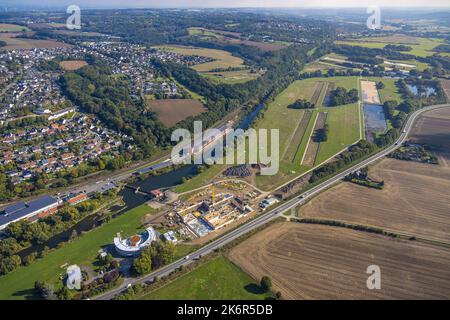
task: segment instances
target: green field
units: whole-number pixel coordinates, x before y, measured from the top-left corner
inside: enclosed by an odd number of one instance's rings
[[[294,82],[288,88],[278,95],[265,112],[262,120],[257,124],[257,128],[279,129],[280,153],[280,170],[276,176],[256,176],[256,182],[258,187],[264,190],[270,190],[284,183],[309,170],[310,166],[301,165],[301,160],[306,150],[306,146],[312,130],[315,117],[318,111],[324,111],[329,113],[328,121],[330,126],[329,141],[321,146],[318,153],[316,165],[357,141],[359,137],[359,125],[357,104],[337,107],[324,107],[320,106],[325,94],[326,86],[323,87],[318,100],[319,107],[314,112],[304,132],[300,133],[296,130],[305,112],[304,110],[291,109],[287,106],[299,99],[305,99],[311,101],[320,82],[331,82],[336,87],[340,86],[349,89],[358,88],[357,77],[332,77],[328,78],[313,78]],[[303,135],[298,147],[292,147],[291,143],[296,142],[299,135]]]
[[[393,36],[366,38],[354,39],[343,41],[336,41],[336,44],[342,44],[356,46],[361,46],[369,48],[384,48],[388,44],[403,44],[412,47],[412,50],[404,52],[402,53],[414,55],[420,57],[425,57],[430,56],[434,54],[433,49],[437,46],[444,43],[444,41],[440,39],[414,37],[402,35],[391,35]]]
[[[359,138],[358,104],[352,104],[350,105],[322,108],[324,111],[328,112],[326,123],[329,125],[329,132],[328,141],[320,143],[319,149],[316,156],[315,167],[325,161],[348,146],[356,142]]]
[[[261,75],[257,73],[250,73],[250,70],[246,68],[242,59],[234,56],[229,52],[222,50],[204,48],[181,46],[156,46],[155,48],[162,50],[172,51],[184,55],[208,57],[209,58],[214,59],[214,61],[199,64],[192,67],[195,70],[216,82],[229,83],[242,83],[253,79]],[[235,71],[211,72],[211,70],[218,69],[225,69],[227,68],[242,68],[242,70]]]
[[[258,284],[249,276],[223,256],[219,256],[195,269],[195,270],[180,277],[165,286],[154,291],[142,297],[141,299],[150,300],[166,300],[168,299],[177,300],[260,300],[274,297],[269,293],[262,292]]]
[[[32,294],[32,289],[36,280],[43,281],[47,281],[52,284],[57,288],[61,286],[60,275],[65,273],[65,268],[60,267],[65,264],[76,264],[86,266],[95,269],[93,264],[98,254],[98,250],[112,244],[113,239],[117,232],[121,232],[125,235],[130,235],[134,234],[142,229],[141,222],[141,218],[147,214],[155,213],[155,210],[144,204],[127,212],[95,229],[82,235],[59,249],[53,250],[41,259],[37,259],[29,266],[20,267],[14,271],[6,275],[0,277],[0,299],[23,299],[30,298]],[[178,257],[184,256],[191,248],[187,246],[178,246],[179,252],[176,253]]]
[[[250,69],[243,69],[245,70],[233,71],[211,72],[207,72],[201,73],[206,77],[212,80],[213,82],[218,83],[235,84],[240,83],[244,83],[251,80],[255,79],[263,73],[257,72],[252,73]]]
[[[30,31],[30,29],[28,27],[19,25],[11,24],[4,24],[0,23],[0,32],[17,32],[26,31]]]

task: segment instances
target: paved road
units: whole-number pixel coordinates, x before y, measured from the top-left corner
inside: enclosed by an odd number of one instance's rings
[[[274,209],[260,215],[256,218],[245,224],[233,230],[201,248],[183,259],[177,261],[141,278],[135,279],[127,278],[120,287],[95,298],[104,300],[112,298],[123,290],[130,284],[142,283],[151,280],[155,277],[161,277],[167,275],[176,269],[183,265],[187,265],[200,257],[212,252],[216,249],[220,248],[243,235],[277,218],[281,214],[304,203],[305,201],[337,183],[347,175],[352,172],[362,168],[375,162],[397,149],[405,142],[410,131],[417,117],[424,112],[445,107],[450,107],[449,103],[444,105],[437,105],[424,108],[417,111],[410,116],[398,140],[391,146],[371,157],[357,164],[300,195],[286,202]]]

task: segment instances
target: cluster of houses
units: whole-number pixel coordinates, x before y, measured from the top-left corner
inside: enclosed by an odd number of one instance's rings
[[[0,156],[0,161],[2,165],[14,164],[15,169],[6,172],[14,185],[33,177],[36,174],[55,174],[62,170],[73,167],[93,159],[97,159],[100,155],[108,153],[117,154],[120,147],[132,149],[132,138],[121,133],[117,133],[102,126],[99,120],[83,114],[75,115],[70,118],[60,118],[48,125],[35,126],[13,130],[2,134],[2,139],[8,148]],[[72,147],[76,145],[76,150]]]
[[[2,84],[4,92],[0,101],[0,121],[3,122],[7,120],[22,116],[38,106],[50,106],[56,108],[67,103],[65,98],[62,94],[58,79],[61,73],[56,72],[50,72],[47,70],[40,70],[39,66],[41,62],[52,60],[57,56],[66,52],[68,48],[56,48],[52,49],[40,49],[7,51],[0,53],[0,65],[3,65],[2,72],[9,76],[7,81]],[[12,61],[19,65],[13,69],[8,67]]]
[[[99,41],[95,42],[84,42],[80,44],[87,52],[99,58],[110,66],[114,74],[118,74],[125,75],[131,82],[130,89],[132,94],[137,95],[141,93],[148,94],[161,94],[165,97],[173,97],[179,95],[180,91],[176,84],[155,74],[151,61],[156,58],[162,61],[170,61],[185,65],[190,66],[211,61],[211,59],[206,57],[192,56],[182,55],[171,51],[161,50],[154,48],[148,48],[138,45],[124,42],[110,41]]]

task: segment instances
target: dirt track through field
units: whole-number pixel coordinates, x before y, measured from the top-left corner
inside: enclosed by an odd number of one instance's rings
[[[328,83],[326,82],[318,82],[315,88],[315,90],[311,99],[311,103],[312,103],[316,106],[318,106],[319,99],[322,92],[328,85]]]
[[[315,135],[316,134],[318,130],[322,129],[325,125],[327,116],[327,113],[322,112],[320,113],[319,113],[317,121],[313,130],[313,134],[311,135],[308,147],[305,153],[305,155],[302,163],[303,165],[312,166],[314,165],[316,157],[316,155],[319,149],[320,142],[316,140]]]
[[[266,275],[272,278],[274,291],[280,291],[284,299],[450,299],[450,250],[439,247],[434,247],[411,241],[394,239],[379,235],[336,227],[285,222],[275,224],[253,236],[233,249],[230,254],[231,260],[257,280]],[[369,265],[378,265],[381,270],[381,290],[368,290],[366,284],[368,276],[366,270]]]

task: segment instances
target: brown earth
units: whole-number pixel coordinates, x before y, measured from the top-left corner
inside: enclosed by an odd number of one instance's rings
[[[284,299],[450,299],[450,251],[440,247],[435,247],[410,241],[394,239],[383,236],[343,228],[286,222],[275,224],[251,237],[233,249],[229,255],[231,260],[257,280],[266,275],[271,277],[274,291],[280,291]],[[368,265],[378,265],[381,271],[381,290],[367,290],[366,281],[369,276],[366,272]]]
[[[69,71],[77,70],[87,65],[87,62],[83,60],[66,60],[68,61],[63,61],[59,63],[62,68]]]
[[[7,45],[1,48],[3,50],[14,50],[23,49],[46,48],[60,48],[71,47],[68,44],[61,42],[53,40],[41,40],[22,38],[16,37],[17,34],[13,33],[0,33],[0,40],[5,41]]]
[[[385,186],[383,190],[373,189],[349,183],[342,183],[321,194],[300,208],[298,212],[300,217],[345,221],[352,223],[379,227],[437,240],[450,241],[450,168],[441,166],[390,159],[386,159],[370,169],[370,176],[376,180],[384,180]]]
[[[177,123],[191,116],[194,116],[202,113],[206,111],[206,109],[200,101],[193,99],[166,99],[162,100],[154,100],[149,102],[149,109],[157,113],[159,118],[162,123],[168,127],[172,127]]]
[[[315,105],[317,105],[322,91],[324,90],[324,88],[328,87],[329,82],[318,82],[316,85],[314,93],[311,99],[311,103]]]
[[[441,85],[447,97],[447,101],[450,102],[450,80],[446,80],[442,79],[441,81]]]

